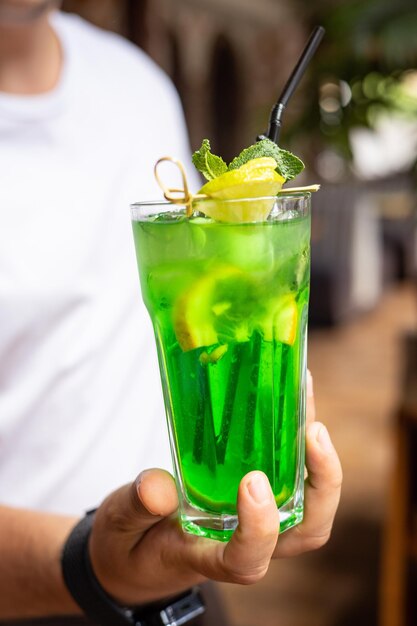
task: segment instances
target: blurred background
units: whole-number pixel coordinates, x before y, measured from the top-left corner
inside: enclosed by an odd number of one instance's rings
[[[64,10],[76,12],[101,27],[118,32],[145,50],[171,77],[181,95],[193,150],[207,137],[211,138],[214,151],[229,160],[267,128],[268,116],[314,25],[323,24],[327,34],[285,114],[281,145],[301,156],[308,165],[302,183],[321,182],[322,190],[314,197],[312,243],[312,292],[310,314],[309,364],[314,376],[319,418],[327,423],[342,460],[345,476],[342,499],[330,544],[316,553],[274,563],[264,581],[251,589],[225,584],[221,589],[234,626],[414,626],[417,622],[417,307],[417,201],[417,3],[413,0],[291,0],[64,0]]]

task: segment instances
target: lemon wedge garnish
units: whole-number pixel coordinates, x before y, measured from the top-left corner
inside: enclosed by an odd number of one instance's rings
[[[269,216],[274,200],[270,198],[276,195],[286,180],[275,171],[277,165],[275,159],[268,157],[262,157],[249,161],[239,168],[225,173],[208,182],[200,189],[199,194],[203,194],[209,197],[201,201],[197,200],[194,207],[216,221],[231,222],[252,222],[263,221]],[[236,202],[222,202],[222,200],[231,200]]]

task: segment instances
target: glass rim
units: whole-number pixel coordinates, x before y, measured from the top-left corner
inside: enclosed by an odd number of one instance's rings
[[[207,201],[214,202],[220,202],[232,205],[238,203],[270,200],[274,201],[298,199],[310,199],[312,194],[311,191],[300,191],[298,192],[288,193],[284,194],[284,193],[272,196],[262,196],[226,199],[212,197],[208,196],[203,198],[197,198],[193,201],[196,203],[206,203]],[[186,202],[174,202],[163,199],[161,200],[147,200],[134,202],[129,205],[131,210],[136,209],[139,207],[172,206],[186,206]]]
[[[204,215],[216,222],[226,224],[247,224],[270,223],[277,221],[287,221],[300,217],[304,217],[310,214],[311,208],[311,191],[301,191],[293,193],[245,198],[221,199],[207,196],[193,201],[191,209],[184,201],[150,200],[130,204],[130,213],[132,222],[147,222],[154,221],[157,215],[163,216],[172,213],[178,217],[184,215],[190,219]],[[247,219],[251,216],[247,212],[250,206],[249,204],[258,203],[262,206],[254,219]],[[228,219],[220,218],[218,213],[216,218],[217,207],[212,206],[218,202],[218,207],[228,213]]]

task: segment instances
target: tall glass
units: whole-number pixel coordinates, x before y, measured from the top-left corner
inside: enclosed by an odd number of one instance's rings
[[[191,218],[186,217],[185,206],[168,203],[138,203],[130,206],[143,297],[154,327],[173,458],[180,502],[181,524],[187,532],[227,541],[237,525],[236,504],[239,481],[250,470],[261,470],[268,476],[280,513],[280,531],[290,528],[301,521],[303,514],[306,342],[310,263],[310,193],[296,193],[276,197],[229,200],[202,199],[198,202]],[[237,222],[238,216],[247,214],[254,204],[271,207],[269,217],[263,222]],[[233,215],[234,222],[218,222],[204,216],[204,205],[215,201],[223,214]]]

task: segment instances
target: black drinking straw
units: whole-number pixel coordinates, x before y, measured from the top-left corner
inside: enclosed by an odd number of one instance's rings
[[[271,112],[268,131],[266,136],[264,135],[259,136],[257,140],[268,138],[272,141],[278,144],[282,121],[282,116],[285,108],[288,102],[303,76],[310,61],[317,49],[325,33],[325,29],[321,26],[317,26],[313,31],[303,51],[278,100]]]

